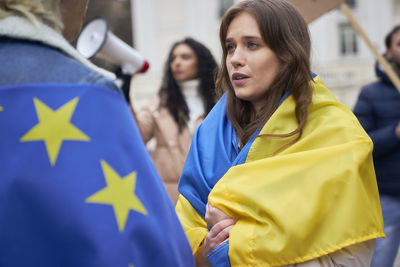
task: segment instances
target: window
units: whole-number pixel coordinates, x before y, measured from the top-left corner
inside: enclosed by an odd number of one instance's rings
[[[346,4],[351,8],[355,8],[356,6],[356,0],[346,0]]]
[[[234,4],[234,0],[219,0],[219,16],[222,17],[227,9],[228,9]]]
[[[339,24],[339,29],[340,39],[339,37],[340,43],[340,53],[343,57],[344,56],[356,55],[358,51],[357,36],[355,31],[351,24],[347,23],[341,23],[343,24]]]

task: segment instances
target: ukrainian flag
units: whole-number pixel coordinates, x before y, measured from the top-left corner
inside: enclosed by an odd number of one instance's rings
[[[264,134],[286,134],[297,128],[297,122],[295,116],[295,102],[292,96],[286,98],[259,132],[238,152],[235,132],[226,115],[226,98],[222,98],[197,130],[183,172],[179,186],[180,195],[176,209],[195,254],[208,232],[205,220],[205,204],[209,202],[236,220],[236,224],[230,232],[229,243],[224,243],[207,256],[214,266],[278,266],[299,263],[314,259],[351,245],[384,236],[383,225],[375,174],[372,159],[372,142],[350,110],[336,101],[317,75],[311,83],[313,88],[312,103],[309,108],[308,121],[299,140],[294,144],[281,151],[279,149],[295,137],[284,138],[264,137],[258,136]]]
[[[90,85],[54,84],[34,84],[0,87],[0,266],[124,266],[195,266],[189,245],[167,194],[144,146],[129,109],[122,96],[108,89]]]

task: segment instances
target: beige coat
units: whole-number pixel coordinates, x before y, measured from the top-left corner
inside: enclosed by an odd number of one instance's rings
[[[281,266],[284,267],[369,267],[371,263],[375,245],[375,239],[370,240],[355,244],[341,249],[313,260],[305,262],[292,265]]]
[[[155,150],[151,153],[155,166],[161,177],[173,203],[175,206],[178,196],[178,184],[190,146],[193,134],[190,131],[188,127],[184,127],[179,134],[178,126],[170,113],[166,108],[159,105],[160,100],[157,98],[144,107],[141,111],[136,114],[137,123],[145,144],[154,137],[156,142]],[[204,118],[202,117],[197,119],[196,125],[198,126]]]

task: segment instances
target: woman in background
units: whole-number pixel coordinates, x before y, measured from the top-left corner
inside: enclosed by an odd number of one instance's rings
[[[216,100],[215,95],[214,79],[217,68],[216,62],[208,48],[192,38],[187,38],[174,44],[170,50],[161,87],[157,98],[152,101],[136,114],[137,123],[145,143],[154,138],[156,142],[155,149],[152,154],[152,158],[172,200],[175,205],[178,195],[178,183],[194,132],[197,127],[214,105]]]
[[[220,40],[223,54],[216,87],[225,93],[196,131],[179,184],[180,195],[176,206],[176,210],[191,244],[198,266],[320,266],[369,266],[376,238],[384,236],[378,193],[372,159],[372,142],[349,109],[337,102],[318,76],[310,71],[310,57],[311,43],[306,22],[293,6],[283,0],[248,0],[240,2],[228,10],[222,18],[220,30]]]

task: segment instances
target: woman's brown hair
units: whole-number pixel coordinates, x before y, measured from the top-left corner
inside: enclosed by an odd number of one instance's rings
[[[220,40],[223,52],[221,63],[217,77],[216,86],[220,94],[227,91],[227,115],[236,131],[240,141],[240,147],[246,143],[254,132],[265,124],[276,109],[282,96],[290,90],[296,104],[295,113],[298,124],[298,128],[288,134],[274,135],[262,135],[266,136],[283,137],[297,136],[285,145],[282,149],[294,143],[301,137],[302,131],[307,120],[308,107],[311,102],[312,89],[310,83],[312,76],[310,69],[310,56],[311,44],[307,24],[297,10],[290,4],[283,0],[248,0],[239,3],[227,10],[222,19],[220,30]],[[225,44],[228,29],[232,21],[242,12],[246,12],[253,16],[257,23],[263,40],[269,48],[273,50],[280,62],[280,68],[265,97],[265,105],[257,114],[250,102],[236,98],[227,69],[226,62],[227,52]]]

